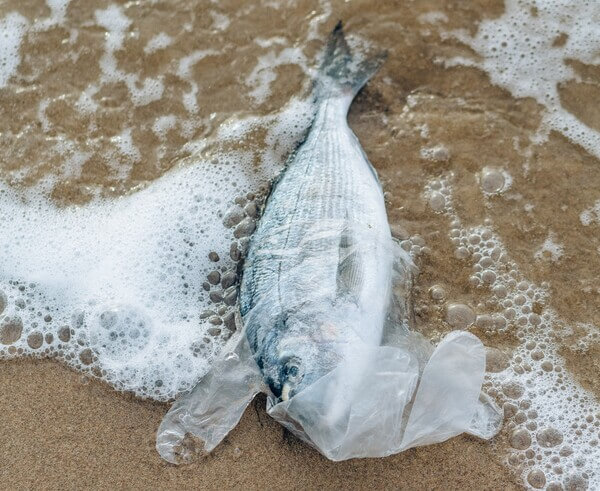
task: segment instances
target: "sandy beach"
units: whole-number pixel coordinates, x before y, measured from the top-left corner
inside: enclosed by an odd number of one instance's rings
[[[4,489],[263,489],[374,489],[460,489],[477,483],[477,489],[519,489],[509,471],[496,461],[494,446],[471,438],[461,437],[433,447],[411,450],[400,455],[384,459],[356,460],[339,463],[330,462],[286,432],[266,414],[262,396],[249,407],[240,424],[214,453],[191,465],[179,467],[163,462],[155,450],[155,432],[167,409],[167,405],[141,401],[130,396],[119,394],[97,381],[87,381],[72,371],[50,361],[5,363],[0,376],[4,397],[0,398],[0,409],[5,416],[0,435],[5,458],[0,479]]]

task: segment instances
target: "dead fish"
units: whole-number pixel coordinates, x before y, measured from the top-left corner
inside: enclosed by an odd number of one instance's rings
[[[257,229],[251,240],[244,268],[240,294],[240,308],[247,336],[256,361],[263,373],[265,381],[277,400],[287,400],[332,370],[342,357],[344,347],[358,339],[373,345],[380,345],[390,294],[393,257],[390,250],[391,234],[387,218],[383,193],[377,174],[347,122],[347,112],[356,94],[379,68],[385,58],[383,52],[364,59],[352,56],[340,22],[331,34],[317,78],[315,90],[316,115],[304,141],[293,154],[273,187]]]

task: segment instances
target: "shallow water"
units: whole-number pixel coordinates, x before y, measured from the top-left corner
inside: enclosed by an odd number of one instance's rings
[[[149,398],[168,399],[195,383],[234,328],[231,319],[236,263],[262,195],[310,120],[309,85],[325,37],[340,18],[355,46],[387,48],[388,62],[352,104],[349,121],[383,181],[392,229],[415,257],[421,271],[415,285],[417,328],[434,341],[453,328],[471,329],[489,347],[487,389],[505,409],[506,420],[497,457],[529,486],[549,489],[599,487],[600,393],[599,235],[600,217],[600,112],[596,106],[600,76],[597,37],[600,8],[593,2],[469,2],[365,2],[306,1],[286,2],[132,2],[58,1],[4,2],[0,8],[0,126],[1,206],[3,211],[0,352],[4,358],[32,355],[55,356],[118,387]]]

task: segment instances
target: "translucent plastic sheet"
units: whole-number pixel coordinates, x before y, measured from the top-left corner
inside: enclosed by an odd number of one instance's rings
[[[227,347],[208,375],[187,395],[176,401],[158,429],[157,448],[162,457],[177,464],[200,450],[210,453],[238,422],[247,406],[258,392],[266,392],[268,414],[328,458],[336,461],[360,457],[380,457],[397,453],[412,447],[440,442],[464,432],[486,439],[496,435],[502,420],[498,407],[481,390],[485,368],[485,352],[482,343],[472,334],[460,331],[450,332],[434,347],[421,336],[407,329],[410,270],[404,251],[391,246],[386,251],[394,257],[395,273],[389,293],[394,300],[386,303],[389,314],[385,320],[383,332],[367,334],[362,332],[344,333],[342,341],[335,343],[336,360],[332,362],[330,340],[315,338],[364,326],[366,319],[359,306],[352,309],[321,308],[320,330],[313,327],[318,317],[308,297],[324,302],[327,295],[325,280],[311,276],[311,289],[297,295],[303,308],[294,311],[302,320],[295,324],[296,335],[283,341],[293,351],[301,348],[311,350],[313,363],[318,365],[319,377],[309,377],[293,391],[275,391],[264,359],[258,356],[256,344],[271,342],[260,335],[248,336],[247,326],[253,322],[253,312],[267,326],[277,329],[276,322],[269,314],[274,309],[269,301],[268,309],[258,300],[244,316],[244,326]],[[297,271],[315,271],[306,264],[314,261],[317,245],[324,253],[338,239],[330,222],[327,234],[313,233],[314,241],[303,242],[296,255],[285,252],[286,257],[294,258],[295,266],[288,264],[288,280],[298,287]],[[368,241],[359,240],[338,256],[337,264],[374,247]],[[270,261],[277,260],[271,246]],[[379,292],[388,292],[384,284]],[[272,292],[263,298],[274,298]]]

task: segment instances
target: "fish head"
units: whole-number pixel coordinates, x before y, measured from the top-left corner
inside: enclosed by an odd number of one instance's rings
[[[346,340],[341,335],[342,330],[330,322],[318,322],[313,318],[310,323],[297,321],[296,325],[288,325],[286,330],[277,343],[276,363],[277,369],[274,377],[277,383],[272,386],[273,393],[282,401],[289,400],[296,394],[308,387],[335,368],[340,362],[342,358],[341,344]],[[287,319],[293,323],[293,319]]]

